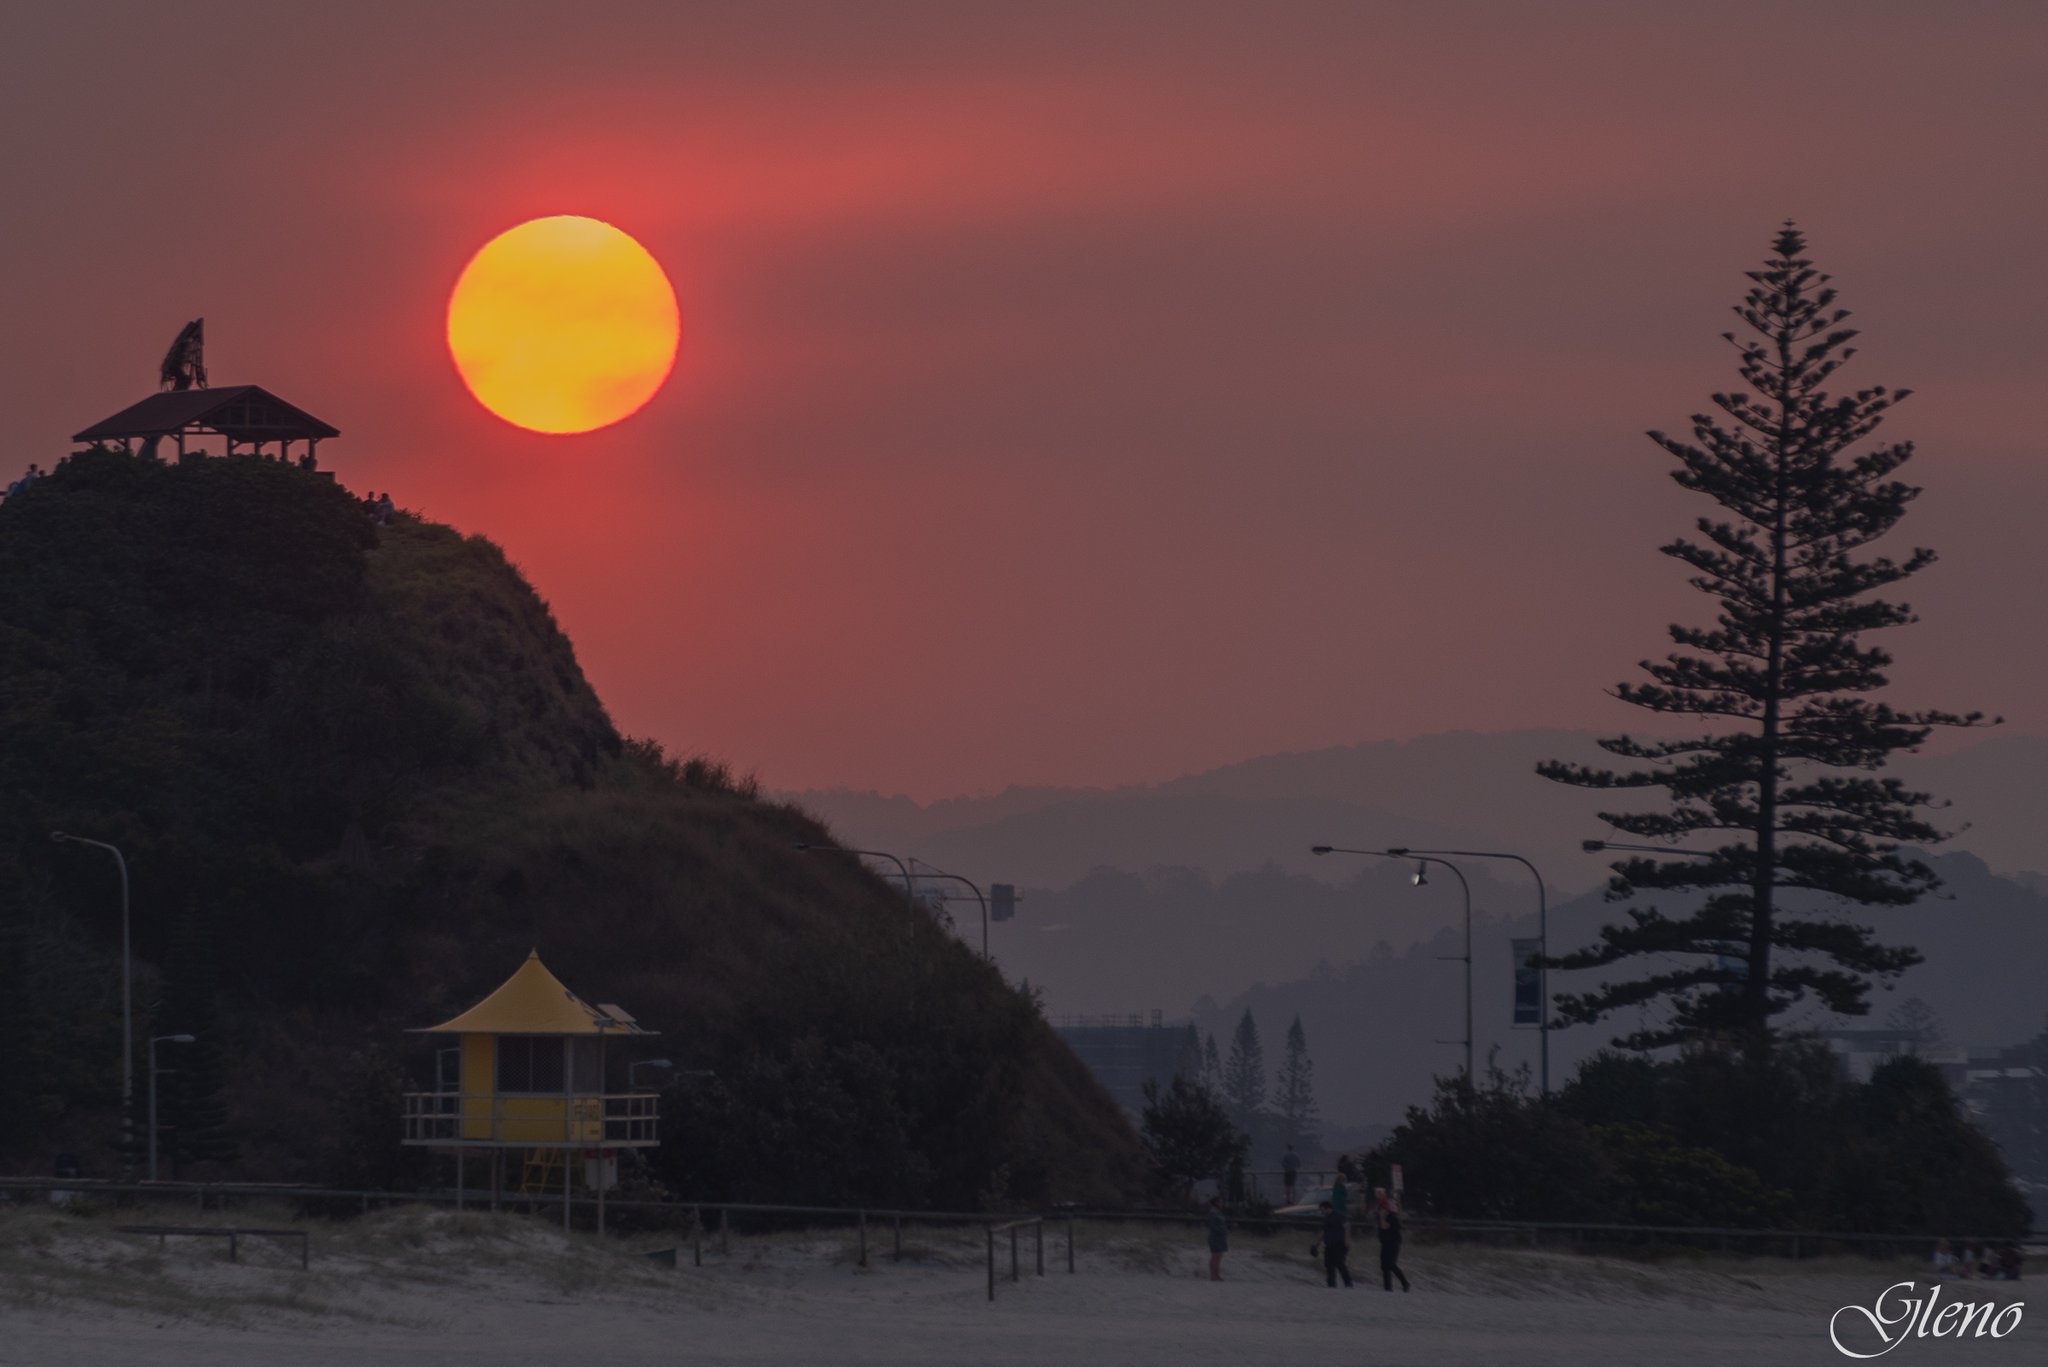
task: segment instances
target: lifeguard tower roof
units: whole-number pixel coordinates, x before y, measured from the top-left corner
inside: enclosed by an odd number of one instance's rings
[[[474,1007],[439,1025],[415,1029],[409,1033],[480,1035],[619,1036],[656,1034],[639,1026],[622,1009],[594,1007],[574,994],[543,965],[535,949],[508,979]]]

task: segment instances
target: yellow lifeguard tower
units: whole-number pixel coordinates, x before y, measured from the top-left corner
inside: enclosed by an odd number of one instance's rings
[[[506,1153],[525,1152],[521,1188],[528,1196],[561,1185],[565,1225],[569,1218],[575,1154],[596,1159],[590,1184],[602,1199],[614,1150],[658,1145],[657,1095],[649,1091],[613,1091],[607,1086],[608,1043],[621,1038],[654,1036],[617,1005],[591,1006],[568,989],[544,965],[535,950],[505,982],[472,1008],[441,1024],[408,1033],[458,1037],[459,1045],[442,1052],[459,1056],[455,1079],[447,1079],[437,1067],[436,1091],[406,1093],[403,1144],[453,1151],[457,1161],[457,1202],[461,1204],[468,1151],[481,1148],[489,1156],[493,1201],[502,1188]]]

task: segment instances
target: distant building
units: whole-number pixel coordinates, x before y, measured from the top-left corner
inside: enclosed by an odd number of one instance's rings
[[[1866,1081],[1877,1067],[1892,1058],[1912,1055],[1937,1066],[1954,1086],[1961,1087],[1966,1051],[1942,1044],[1928,1028],[1886,1028],[1849,1028],[1826,1030],[1818,1032],[1835,1054],[1847,1074],[1859,1081]]]
[[[1052,1021],[1057,1032],[1116,1101],[1135,1118],[1144,1106],[1143,1088],[1147,1081],[1166,1086],[1180,1066],[1191,1039],[1191,1027],[1185,1022],[1165,1025],[1157,1008],[1148,1014],[1060,1016]]]
[[[2036,1225],[2048,1217],[2048,1034],[2026,1043],[1998,1051],[1973,1051],[1961,1091],[1966,1105],[1979,1126],[1999,1148],[2010,1170],[2025,1188],[2036,1215]]]

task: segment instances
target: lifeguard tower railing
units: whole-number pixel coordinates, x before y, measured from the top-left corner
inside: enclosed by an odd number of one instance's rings
[[[658,1144],[658,1093],[517,1095],[438,1091],[405,1093],[403,1143],[417,1145],[628,1147]]]

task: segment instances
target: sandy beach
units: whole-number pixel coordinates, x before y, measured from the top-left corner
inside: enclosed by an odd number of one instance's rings
[[[1416,1291],[1388,1294],[1362,1276],[1355,1290],[1327,1290],[1301,1236],[1237,1237],[1220,1285],[1201,1276],[1206,1257],[1184,1230],[1082,1225],[1074,1275],[1065,1272],[1063,1232],[1048,1229],[1046,1277],[1033,1276],[1028,1238],[1022,1281],[1002,1279],[990,1304],[979,1230],[907,1230],[903,1262],[890,1262],[886,1238],[871,1246],[871,1267],[858,1268],[851,1233],[813,1231],[735,1237],[728,1254],[709,1244],[704,1267],[664,1266],[644,1254],[674,1242],[663,1235],[565,1238],[542,1219],[402,1210],[343,1223],[312,1223],[312,1268],[302,1271],[286,1246],[250,1240],[232,1264],[218,1240],[158,1240],[112,1232],[113,1219],[20,1208],[0,1218],[0,1363],[25,1367],[256,1367],[259,1363],[537,1366],[562,1363],[1121,1364],[1185,1367],[1268,1361],[1463,1366],[1467,1364],[1797,1364],[1847,1361],[1828,1342],[1828,1317],[1920,1272],[1910,1265],[1683,1257],[1649,1262],[1560,1252],[1419,1246],[1405,1260]],[[2025,1324],[2004,1340],[1907,1339],[1891,1361],[2038,1362],[2037,1326]],[[1964,1286],[1962,1298],[2011,1300],[2024,1284]],[[274,1224],[285,1217],[243,1211],[235,1222]],[[1373,1265],[1371,1249],[1356,1249],[1359,1272]]]

